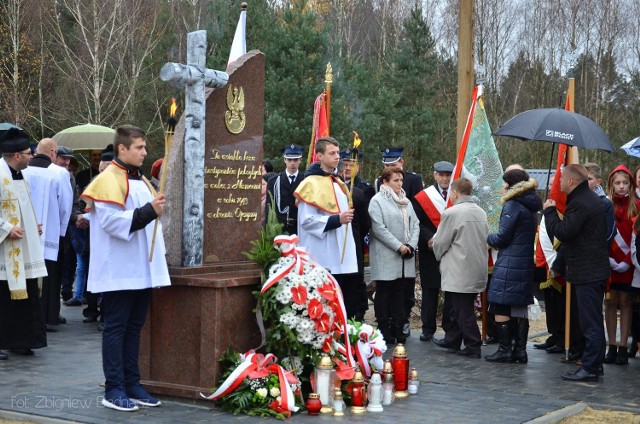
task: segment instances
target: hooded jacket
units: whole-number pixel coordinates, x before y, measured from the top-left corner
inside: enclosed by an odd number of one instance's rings
[[[535,269],[534,255],[535,239],[537,224],[536,214],[542,207],[541,199],[535,191],[537,184],[533,178],[527,181],[522,181],[511,187],[501,200],[503,204],[498,232],[487,236],[487,242],[490,246],[499,249],[498,257],[494,266],[491,282],[488,290],[488,302],[504,305],[527,305],[533,303],[532,283]]]
[[[633,278],[634,268],[631,259],[632,229],[632,222],[628,215],[631,198],[630,194],[635,191],[635,184],[633,175],[626,166],[621,164],[616,167],[610,174],[608,180],[610,186],[612,182],[612,178],[615,173],[622,172],[628,175],[630,182],[629,195],[620,195],[614,194],[611,200],[613,204],[616,232],[615,237],[610,246],[609,256],[612,267],[611,278],[611,283],[616,283],[630,285]],[[638,199],[634,199],[637,209],[640,210],[640,205]]]

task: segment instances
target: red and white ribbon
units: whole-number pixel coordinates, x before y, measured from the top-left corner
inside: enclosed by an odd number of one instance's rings
[[[317,265],[310,257],[308,253],[304,249],[296,247],[299,240],[296,234],[288,236],[286,235],[281,235],[274,238],[274,244],[281,252],[281,256],[292,256],[295,260],[288,266],[282,267],[264,283],[261,290],[261,294],[263,294],[270,288],[281,280],[293,270],[299,275],[302,275],[304,271],[304,264],[309,263],[312,267]]]
[[[364,373],[367,378],[371,377],[373,371],[371,366],[371,362],[382,362],[383,347],[379,345],[383,340],[381,336],[374,337],[376,329],[371,328],[371,330],[363,329],[357,334],[358,338],[358,341],[355,346],[355,354],[357,362],[360,368]],[[338,352],[348,359],[348,352],[344,345],[338,345]],[[380,364],[376,366],[380,369]]]
[[[290,256],[295,259],[292,263],[277,270],[263,285],[260,293],[263,294],[272,287],[287,276],[292,271],[301,276],[304,272],[304,265],[307,264],[313,267],[319,266],[304,249],[297,246],[299,239],[297,235],[280,235],[274,238],[274,244],[281,252],[281,256]],[[352,348],[349,341],[347,329],[347,318],[346,309],[342,292],[338,283],[329,272],[326,272],[327,276],[325,283],[329,284],[335,294],[335,302],[331,302],[330,304],[335,313],[340,324],[340,330],[343,334],[345,343],[343,348],[349,353],[345,356],[349,366],[354,366],[354,362],[352,352]]]
[[[278,359],[272,354],[263,355],[250,351],[242,356],[243,361],[229,376],[217,390],[212,395],[208,396],[200,393],[203,398],[210,400],[216,400],[225,396],[232,392],[247,378],[257,378],[268,377],[271,373],[278,374],[281,395],[281,404],[284,409],[294,412],[298,411],[299,407],[295,406],[295,399],[291,384],[296,384],[299,382],[292,372],[286,370],[276,363]]]

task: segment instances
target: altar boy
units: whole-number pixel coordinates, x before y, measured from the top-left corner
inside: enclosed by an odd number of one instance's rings
[[[154,221],[162,213],[165,202],[164,194],[155,192],[150,183],[142,174],[141,166],[146,156],[146,134],[139,128],[126,124],[117,129],[114,142],[115,160],[89,184],[82,196],[87,203],[90,222],[90,260],[88,280],[88,290],[93,293],[102,293],[102,303],[104,322],[102,353],[105,378],[105,395],[102,401],[103,406],[121,411],[136,411],[139,405],[148,406],[160,406],[160,401],[145,391],[141,385],[138,363],[140,332],[145,321],[151,297],[151,288],[170,285],[161,225],[159,223],[155,241],[153,260],[149,261],[154,229]]]

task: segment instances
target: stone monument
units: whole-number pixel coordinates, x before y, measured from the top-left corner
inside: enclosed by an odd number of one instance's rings
[[[207,393],[217,384],[220,373],[217,360],[228,347],[242,352],[259,345],[260,336],[253,311],[257,302],[252,292],[260,287],[260,269],[243,257],[242,252],[251,249],[250,241],[256,238],[260,229],[261,179],[260,169],[263,153],[265,63],[263,53],[250,51],[235,62],[228,70],[228,83],[206,90],[204,108],[207,120],[201,121],[205,141],[203,145],[197,144],[189,129],[195,119],[190,114],[188,97],[185,112],[177,124],[171,152],[165,162],[168,167],[166,190],[167,202],[162,219],[172,286],[154,292],[150,312],[141,340],[140,365],[143,383],[150,392],[198,399],[200,392]],[[178,71],[183,65],[167,64]],[[196,69],[204,76],[203,65]],[[202,156],[202,167],[196,160]]]

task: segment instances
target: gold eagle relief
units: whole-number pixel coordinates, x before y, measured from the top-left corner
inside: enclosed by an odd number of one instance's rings
[[[226,97],[228,111],[225,112],[225,124],[229,132],[236,134],[242,132],[246,124],[246,118],[244,110],[245,101],[244,100],[244,89],[240,86],[229,85]]]

